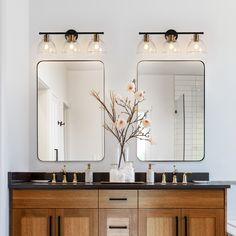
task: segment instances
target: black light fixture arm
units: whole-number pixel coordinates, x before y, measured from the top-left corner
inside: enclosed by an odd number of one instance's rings
[[[64,35],[68,32],[39,32],[39,35]],[[75,31],[79,36],[79,34],[83,35],[81,34],[85,35],[89,35],[93,34],[102,35],[105,33],[103,32],[79,32]]]
[[[145,34],[150,35],[166,35],[166,34],[169,30],[166,32],[139,32],[139,35],[147,35]],[[175,32],[178,34],[186,35],[190,35],[197,34],[202,35],[205,33],[203,32]]]

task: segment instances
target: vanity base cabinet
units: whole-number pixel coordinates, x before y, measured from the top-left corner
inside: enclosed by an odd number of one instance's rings
[[[12,213],[12,227],[13,225],[12,231],[12,235],[15,236],[51,236],[55,235],[55,211],[50,209],[14,209]]]
[[[98,236],[98,210],[96,209],[39,209],[13,209],[13,236]]]
[[[224,210],[220,209],[163,209],[143,209],[139,211],[139,236],[203,236],[225,236],[224,221]]]
[[[158,190],[160,191],[153,190],[149,191],[145,190],[139,190],[139,236],[213,236],[225,236],[226,234],[225,220],[226,214],[226,207],[225,190],[221,189],[219,190],[215,189],[207,190]]]
[[[125,189],[105,190],[68,190],[13,190],[11,194],[11,236],[226,236],[226,189],[184,189],[130,190]]]

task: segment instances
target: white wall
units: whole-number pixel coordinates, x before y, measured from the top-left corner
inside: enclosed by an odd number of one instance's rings
[[[103,84],[104,76],[103,69],[101,63],[101,69],[93,71],[84,70],[78,71],[68,71],[68,99],[69,107],[66,114],[67,118],[66,134],[66,142],[67,158],[70,160],[101,160],[104,156],[103,144],[104,142],[104,132],[102,126],[104,119],[104,114],[100,107],[98,103],[90,94],[91,89],[93,89],[100,92],[101,98],[103,94]]]
[[[1,133],[1,141],[0,180],[0,210],[1,214],[0,223],[0,232],[3,236],[8,235],[8,199],[7,176],[7,171],[12,170],[25,171],[29,170],[29,132],[30,123],[29,114],[29,81],[29,47],[28,34],[29,36],[28,0],[24,0],[20,1],[16,0],[1,0],[1,63],[1,107],[2,120],[0,129]]]
[[[62,164],[53,164],[43,163],[36,159],[36,110],[35,105],[36,101],[35,88],[36,83],[35,68],[38,60],[35,49],[39,41],[38,31],[45,30],[66,30],[70,28],[75,28],[79,30],[103,30],[108,52],[103,59],[105,63],[107,88],[117,89],[121,92],[126,82],[136,76],[136,64],[141,59],[136,56],[136,46],[140,39],[138,32],[144,30],[165,30],[172,28],[179,30],[202,30],[207,34],[204,38],[208,46],[208,53],[205,59],[206,65],[206,157],[204,161],[197,163],[182,163],[177,165],[179,170],[198,171],[209,171],[212,179],[228,179],[235,180],[236,130],[235,90],[236,84],[235,56],[236,50],[233,39],[236,38],[236,31],[232,31],[236,18],[234,10],[236,6],[235,0],[201,0],[197,1],[191,0],[174,1],[156,0],[142,1],[132,0],[128,1],[124,0],[117,1],[103,0],[98,1],[92,0],[84,1],[73,0],[69,1],[57,0],[46,0],[30,1],[30,36],[28,33],[28,0],[2,0],[8,5],[3,8],[7,15],[2,15],[5,19],[5,45],[7,49],[6,68],[3,88],[4,92],[3,97],[4,106],[2,107],[4,128],[1,132],[3,136],[3,149],[4,162],[10,163],[10,169],[15,171],[34,170],[50,171],[61,169]],[[106,147],[106,159],[93,167],[97,170],[109,170],[115,144]],[[172,170],[172,163],[160,163],[155,166],[157,171]],[[84,163],[69,163],[68,169],[81,171],[84,167]],[[136,170],[142,170],[146,169],[146,163],[135,162]],[[236,211],[232,211],[234,204],[229,209],[229,218],[236,218]],[[183,55],[177,59],[191,59],[191,57]],[[163,56],[155,56],[156,59],[170,59]],[[80,59],[90,58],[86,55],[76,57]],[[29,61],[27,56],[30,49],[31,56]],[[229,203],[233,202],[233,196],[230,196]],[[31,70],[30,77],[28,73],[28,66]],[[28,37],[30,37],[30,44],[28,44]],[[58,59],[63,57],[58,55]]]
[[[174,79],[173,75],[144,74],[140,74],[139,77],[138,85],[140,89],[145,91],[145,96],[146,100],[139,107],[140,111],[144,111],[149,110],[150,114],[147,116],[152,120],[151,133],[153,140],[154,138],[155,145],[151,145],[147,142],[142,140],[141,139],[140,144],[144,144],[146,147],[146,151],[145,156],[140,160],[153,160],[157,159],[162,160],[172,160],[175,158],[174,151],[174,124],[174,108],[175,110],[174,103]],[[142,73],[142,70],[139,71]]]
[[[51,63],[41,62],[38,67],[38,73],[40,80],[42,80],[51,91],[53,95],[57,97],[61,102],[68,103],[67,84],[67,71],[66,66],[61,63]]]

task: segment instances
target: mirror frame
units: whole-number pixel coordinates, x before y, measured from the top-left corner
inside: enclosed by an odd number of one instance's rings
[[[204,94],[203,99],[204,99],[203,106],[204,115],[203,118],[203,127],[204,125],[203,136],[204,138],[203,143],[204,147],[203,148],[203,155],[202,159],[198,160],[141,160],[138,156],[136,152],[136,155],[137,159],[142,162],[200,162],[204,160],[205,158],[205,109],[205,103],[206,99],[205,90],[205,79],[206,75],[205,70],[205,65],[204,61],[200,60],[142,60],[137,63],[136,79],[137,77],[137,87],[138,89],[139,75],[139,65],[144,62],[198,62],[202,63],[203,67],[203,76],[204,74],[203,83]],[[136,145],[136,149],[137,151],[137,147]]]
[[[39,154],[39,147],[38,128],[39,130],[38,123],[38,74],[39,64],[45,62],[97,62],[102,63],[103,67],[103,82],[102,80],[103,86],[103,91],[102,96],[103,94],[103,100],[105,100],[105,94],[106,90],[105,83],[105,64],[103,61],[99,60],[41,60],[37,62],[36,67],[36,128],[37,126],[36,131],[37,147],[36,145],[37,158],[40,162],[45,163],[69,163],[80,162],[84,163],[93,162],[100,162],[104,160],[105,156],[106,145],[105,138],[106,140],[105,134],[105,130],[103,127],[103,158],[100,160],[87,160],[89,161],[82,160],[60,161],[45,161],[40,159]],[[105,111],[103,111],[103,120],[105,123]]]

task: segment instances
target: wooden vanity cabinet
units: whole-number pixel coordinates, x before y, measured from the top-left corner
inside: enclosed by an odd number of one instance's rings
[[[225,221],[226,214],[225,203],[225,190],[222,189],[218,190],[212,189],[214,190],[161,190],[157,191],[153,190],[139,190],[139,236],[213,236],[226,236]]]
[[[12,235],[15,236],[98,236],[98,190],[14,190],[13,193],[12,226]]]
[[[35,190],[12,190],[11,236],[16,236],[226,236],[226,189],[169,189],[147,190],[39,190]]]

